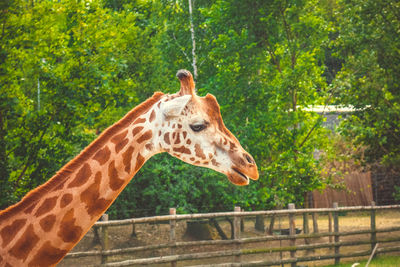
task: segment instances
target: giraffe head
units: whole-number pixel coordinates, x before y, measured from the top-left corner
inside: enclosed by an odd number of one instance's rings
[[[195,92],[195,85],[191,73],[185,70],[181,70],[176,74],[181,83],[180,91],[161,103],[160,108],[162,115],[160,118],[162,127],[159,132],[161,149],[178,158],[190,164],[210,168],[227,175],[228,179],[234,184],[239,185],[245,185],[249,184],[249,179],[257,180],[259,175],[256,164],[252,156],[243,149],[239,142],[235,137],[224,125],[217,100],[213,95],[208,94],[204,97],[197,96]]]

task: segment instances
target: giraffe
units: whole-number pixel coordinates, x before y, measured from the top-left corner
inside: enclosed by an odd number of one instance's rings
[[[180,91],[174,94],[164,94],[158,91],[150,98],[130,111],[120,120],[106,130],[77,156],[64,166],[48,181],[30,192],[18,203],[0,212],[0,266],[54,266],[70,251],[113,202],[143,164],[152,156],[158,153],[166,152],[188,163],[213,169],[226,175],[234,185],[247,185],[250,179],[257,180],[259,175],[255,161],[242,147],[237,139],[224,125],[216,99],[211,93],[202,98],[196,95],[192,74],[186,70],[180,70],[177,74],[181,84]]]

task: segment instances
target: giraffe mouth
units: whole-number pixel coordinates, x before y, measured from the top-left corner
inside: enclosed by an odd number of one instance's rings
[[[248,185],[249,183],[249,178],[244,174],[236,168],[234,167],[232,167],[233,172],[228,175],[227,176],[231,183],[236,184],[234,185],[239,185],[243,186],[244,185]]]

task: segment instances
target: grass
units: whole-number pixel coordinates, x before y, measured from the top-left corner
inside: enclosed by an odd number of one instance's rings
[[[375,258],[370,262],[369,267],[398,267],[400,264],[400,256],[379,256]],[[348,267],[352,266],[355,262],[361,263],[357,266],[359,267],[363,267],[367,265],[368,260],[364,260],[360,261],[356,261],[347,263],[342,263],[338,265],[329,265],[324,267]]]

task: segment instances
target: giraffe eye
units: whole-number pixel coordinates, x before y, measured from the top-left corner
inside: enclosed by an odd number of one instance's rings
[[[195,132],[199,132],[205,129],[206,127],[206,125],[204,124],[193,124],[195,125],[190,125],[190,128]]]

